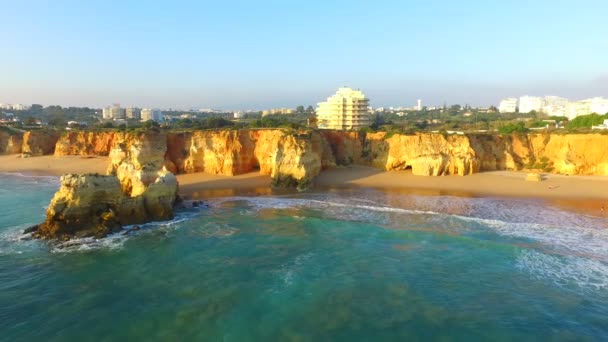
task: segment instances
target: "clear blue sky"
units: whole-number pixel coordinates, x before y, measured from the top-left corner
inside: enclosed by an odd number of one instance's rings
[[[127,105],[181,108],[204,107],[242,109],[316,104],[344,85],[362,89],[374,106],[412,106],[419,97],[428,105],[450,103],[490,105],[507,96],[554,94],[574,98],[608,95],[608,1],[604,0],[400,1],[162,1],[54,1],[0,0],[0,102],[101,106],[116,102]]]

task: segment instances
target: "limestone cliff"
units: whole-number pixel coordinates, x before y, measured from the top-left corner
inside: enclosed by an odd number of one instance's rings
[[[33,131],[28,131],[24,133],[23,138],[22,149],[22,153],[27,154],[33,156],[38,156],[52,154],[54,153],[56,144],[59,138],[60,134],[58,131],[44,130],[37,130]]]
[[[80,155],[85,156],[107,156],[111,150],[115,137],[122,134],[114,131],[101,132],[83,131],[69,131],[61,135],[56,144],[54,154],[57,156]]]
[[[575,175],[608,175],[608,135],[600,134],[538,134],[528,136],[530,150],[535,162],[541,164],[546,164],[547,170],[556,173]]]
[[[236,175],[258,170],[261,174],[271,176],[274,185],[282,187],[293,186],[303,189],[308,186],[321,169],[335,164],[332,154],[326,141],[318,132],[308,131],[299,132],[276,129],[266,129],[264,130],[237,130],[201,131],[174,133],[169,133],[167,137],[167,164],[173,166],[175,171],[181,173],[204,172],[215,174]]]
[[[479,163],[467,137],[456,135],[446,136],[439,134],[393,135],[387,138],[385,132],[367,134],[367,142],[371,160],[371,165],[387,170],[400,170],[411,168],[413,174],[429,176],[452,175],[465,175],[479,171]]]
[[[498,135],[482,134],[448,135],[427,133],[405,134],[370,133],[322,130],[297,131],[277,129],[252,129],[248,130],[215,130],[160,133],[151,131],[144,133],[104,132],[70,132],[61,136],[55,149],[55,155],[109,155],[112,161],[110,172],[117,175],[127,192],[133,187],[138,193],[157,176],[142,171],[165,169],[174,173],[203,172],[226,175],[236,175],[257,170],[262,174],[271,176],[275,185],[306,187],[322,169],[336,165],[367,165],[387,170],[411,169],[413,174],[430,176],[449,175],[465,175],[481,171],[535,168],[550,172],[569,174],[608,175],[608,158],[604,147],[608,142],[608,136],[600,134],[562,134]],[[127,154],[138,157],[119,168]]]
[[[10,131],[0,131],[0,154],[17,154],[21,153],[22,149],[23,139],[23,135],[24,134]]]

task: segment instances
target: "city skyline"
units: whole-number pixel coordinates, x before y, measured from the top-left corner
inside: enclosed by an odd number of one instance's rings
[[[608,54],[608,47],[600,43],[605,35],[602,14],[608,10],[608,4],[601,1],[537,1],[531,4],[523,1],[495,4],[477,1],[406,4],[388,1],[365,4],[308,2],[304,4],[264,3],[199,4],[184,2],[172,9],[140,2],[124,4],[118,2],[86,3],[63,1],[66,6],[34,1],[0,4],[4,14],[2,40],[7,48],[0,58],[0,102],[103,108],[112,103],[163,108],[263,109],[315,105],[339,87],[346,86],[365,91],[373,107],[414,106],[419,98],[426,105],[456,104],[478,106],[496,105],[504,97],[526,95],[553,95],[576,99],[608,95],[608,70],[602,58]]]

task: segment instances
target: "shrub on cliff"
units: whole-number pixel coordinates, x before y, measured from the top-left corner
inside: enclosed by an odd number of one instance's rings
[[[595,125],[601,125],[605,119],[608,119],[608,114],[601,115],[595,114],[586,115],[578,116],[568,123],[567,128],[569,129],[586,128],[590,128]]]
[[[528,130],[525,126],[524,122],[520,121],[521,122],[514,123],[510,123],[499,127],[498,132],[501,134],[523,133],[526,133]]]

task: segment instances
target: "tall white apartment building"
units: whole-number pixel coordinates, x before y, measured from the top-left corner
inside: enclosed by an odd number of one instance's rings
[[[143,108],[141,111],[141,121],[146,122],[144,121],[149,121],[151,120],[157,122],[162,122],[163,120],[163,113],[158,109]]]
[[[506,98],[501,101],[498,108],[500,113],[515,113],[517,110],[518,99],[516,98]]]
[[[533,111],[540,112],[542,111],[543,107],[543,99],[539,97],[529,96],[526,95],[519,98],[519,113],[529,113]]]
[[[113,104],[112,106],[104,107],[102,111],[102,115],[103,119],[109,120],[118,119],[125,119],[125,110],[119,106],[121,105],[119,104]]]
[[[129,119],[134,119],[138,120],[141,119],[141,111],[139,108],[131,107],[126,107],[125,110],[126,118]]]
[[[592,98],[583,100],[569,103],[567,110],[566,115],[569,119],[573,119],[577,117],[577,116],[593,114],[593,113],[603,115],[608,113],[608,99],[601,97]]]
[[[602,115],[608,113],[608,99],[601,97],[596,97],[591,99],[590,109],[591,113],[594,113]]]
[[[566,116],[569,102],[568,99],[556,96],[546,96],[543,100],[543,112],[550,116]]]
[[[319,103],[316,111],[317,119],[317,124],[319,128],[327,129],[346,130],[354,130],[370,126],[372,122],[369,109],[369,99],[359,90],[355,90],[345,87],[339,88],[335,95],[328,97],[327,101]]]

